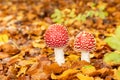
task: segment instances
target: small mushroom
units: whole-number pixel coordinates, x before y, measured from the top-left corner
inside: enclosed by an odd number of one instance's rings
[[[58,24],[52,24],[54,25],[50,25],[48,29],[46,30],[44,38],[47,45],[48,46],[54,48],[55,58],[55,60],[58,64],[59,65],[61,66],[64,62],[65,63],[64,55],[64,51],[63,50],[65,46],[68,42],[69,39],[67,29],[66,30],[65,26]]]
[[[90,33],[83,31],[79,33],[76,37],[74,42],[74,46],[75,50],[80,51],[81,51],[81,60],[86,60],[84,61],[90,62],[90,53],[89,52],[93,51],[95,48],[96,42],[94,36]]]

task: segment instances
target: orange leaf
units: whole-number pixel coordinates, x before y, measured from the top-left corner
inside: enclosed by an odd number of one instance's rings
[[[52,73],[51,76],[52,79],[60,79],[66,77],[67,77],[72,74],[79,72],[79,70],[73,69],[69,69],[65,71],[60,75],[56,75]]]
[[[22,66],[19,71],[17,75],[17,77],[21,75],[21,74],[25,74],[27,69],[27,67],[26,66]]]
[[[86,76],[80,73],[78,73],[77,76],[78,79],[81,80],[95,80],[93,78],[86,75]]]
[[[9,57],[9,54],[1,52],[0,53],[0,59],[6,58]]]

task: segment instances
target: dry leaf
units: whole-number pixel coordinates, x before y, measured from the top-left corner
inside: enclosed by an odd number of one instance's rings
[[[25,55],[24,51],[20,52],[20,53],[15,55],[11,57],[7,64],[8,65],[10,65],[16,63],[16,62],[21,61],[21,58],[22,60],[24,55]]]
[[[95,80],[104,80],[99,77],[95,77]]]
[[[27,0],[22,2],[17,0],[15,1],[5,0],[1,0],[0,3],[0,80],[51,80],[52,78],[56,80],[94,80],[111,80],[116,79],[120,80],[119,75],[120,68],[119,65],[112,66],[108,65],[103,62],[103,58],[104,54],[109,53],[107,52],[115,51],[104,42],[104,40],[107,36],[111,36],[117,27],[120,23],[120,0],[110,0],[102,1],[96,0],[92,1],[88,0],[41,0],[31,0],[27,1]],[[54,13],[54,9],[58,9],[59,7],[60,12],[64,11],[65,15],[60,16],[58,11],[58,19],[61,18],[61,20],[67,20],[68,24],[65,25],[67,28],[70,39],[68,44],[65,48],[65,54],[66,62],[62,66],[58,66],[54,61],[54,52],[53,48],[47,47],[44,42],[44,34],[49,25],[54,24],[50,16]],[[75,51],[74,48],[74,41],[75,37],[79,32],[84,30],[93,33],[96,39],[96,51],[92,52],[91,51],[92,55],[90,55],[91,60],[91,64],[80,60],[80,53]],[[73,16],[81,14],[86,15],[82,13],[87,13],[91,10],[93,11],[95,15],[99,14],[95,11],[103,10],[103,8],[105,12],[107,11],[109,15],[104,19],[98,19],[100,18],[95,16],[91,17],[87,17],[87,16],[91,14],[92,13],[87,14],[86,19],[86,21],[84,22],[78,21],[74,21],[75,19],[79,19],[77,20],[83,19],[79,16]],[[87,65],[93,65],[93,67],[91,68],[84,68],[82,67]],[[68,23],[74,22],[71,24]],[[73,12],[69,11],[73,10]],[[99,15],[102,17],[104,16]],[[64,21],[63,24],[64,25]]]
[[[76,73],[80,71],[79,70],[73,69],[69,69],[65,71],[60,75],[56,75],[53,73],[51,74],[51,78],[54,79],[59,79],[67,77],[70,77],[68,76]]]
[[[8,80],[8,77],[4,75],[0,75],[0,80]]]
[[[56,73],[58,74],[61,73],[64,69],[57,64],[58,63],[54,63],[48,66],[44,66],[44,71],[47,73],[53,73],[51,72]]]
[[[11,67],[10,65],[6,74],[10,77],[14,77],[15,78],[17,73],[15,68],[12,64]]]
[[[77,76],[79,80],[94,80],[94,78],[92,77],[90,77],[86,75],[86,76],[80,73],[78,73]]]
[[[7,64],[8,66],[13,64],[21,60],[21,58],[20,60],[17,56],[16,58],[11,58],[8,62]]]
[[[3,66],[1,62],[0,65],[0,70],[3,70]]]
[[[15,54],[19,52],[18,48],[15,46],[11,44],[7,43],[4,44],[0,46],[3,51],[3,52],[14,55]]]
[[[0,59],[6,58],[9,57],[9,54],[1,52],[0,53]]]
[[[120,80],[120,68],[119,66],[118,70],[114,69],[114,79],[116,80]]]
[[[36,16],[36,15],[32,13],[28,13],[27,16],[28,19],[31,20],[35,18]]]
[[[36,59],[34,58],[29,59],[31,60],[23,60],[19,61],[18,65],[22,66],[31,65],[29,64],[34,64],[36,61]]]
[[[0,34],[0,44],[4,44],[4,43],[8,42],[9,38],[7,34]]]
[[[18,80],[31,80],[30,77],[31,76],[22,75],[18,77]]]
[[[79,61],[80,57],[80,56],[72,54],[68,56],[67,59],[69,61]]]
[[[45,43],[41,42],[32,42],[33,47],[38,48],[44,48],[46,46]]]
[[[21,66],[21,67],[17,75],[18,78],[21,74],[25,74],[28,67],[26,66]]]
[[[40,66],[41,65],[37,62],[33,64],[32,64],[30,68],[27,70],[27,74],[30,74],[31,75],[36,73]]]
[[[88,75],[96,71],[95,67],[91,65],[86,65],[81,68],[82,73],[86,75],[87,74]]]

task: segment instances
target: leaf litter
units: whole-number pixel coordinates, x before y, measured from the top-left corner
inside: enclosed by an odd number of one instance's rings
[[[119,56],[115,53],[119,53],[119,44],[117,44],[113,38],[114,32],[117,38],[117,42],[119,42],[119,29],[117,28],[120,24],[120,1],[118,0],[94,1],[90,0],[65,0],[39,0],[41,1],[35,0],[28,0],[30,1],[24,0],[26,1],[0,1],[0,80],[119,80],[120,78],[120,73]],[[55,19],[58,23],[65,24],[68,30],[70,36],[70,40],[68,45],[64,48],[65,53],[65,57],[66,61],[62,66],[58,66],[54,60],[54,58],[53,49],[46,46],[44,42],[44,33],[48,27],[50,25],[54,23],[52,20],[51,16],[54,12],[54,10],[58,10],[58,13],[55,14],[56,17],[58,15],[63,16],[57,19]],[[92,52],[90,56],[91,60],[91,64],[84,61],[80,61],[80,53],[76,52],[73,45],[74,39],[78,32],[83,31],[83,30],[91,32],[95,36],[97,44],[96,46],[96,50]],[[101,16],[97,11],[96,11],[97,9],[101,10]],[[114,55],[118,57],[117,58],[117,59],[111,56],[111,55],[115,56]],[[102,12],[103,9],[106,13]],[[62,15],[58,14],[60,13],[64,14]],[[64,23],[63,20],[67,20]],[[84,22],[83,22],[79,20],[84,20]],[[109,39],[106,42],[105,39]],[[81,15],[82,13],[82,17],[80,17]],[[111,39],[113,40],[111,43]],[[94,14],[95,16],[92,15]]]

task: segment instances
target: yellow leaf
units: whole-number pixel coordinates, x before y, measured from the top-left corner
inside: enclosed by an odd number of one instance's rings
[[[104,80],[99,77],[95,77],[95,80]]]
[[[35,57],[33,60],[32,58],[29,60],[21,60],[18,64],[22,66],[31,65],[29,64],[34,64],[36,61]]]
[[[86,65],[82,67],[81,70],[83,74],[88,74],[88,75],[96,71],[95,67],[91,65]]]
[[[95,80],[93,78],[86,75],[86,76],[80,73],[78,73],[77,76],[78,79],[81,80]]]
[[[34,42],[32,42],[33,47],[40,48],[44,48],[46,46],[45,43],[40,42],[42,43]]]
[[[65,71],[60,75],[56,75],[53,73],[51,74],[51,78],[54,79],[60,79],[70,75],[75,73],[79,72],[79,70],[73,69],[69,69]]]
[[[0,34],[0,44],[2,44],[8,42],[9,37],[8,36],[7,34]]]
[[[119,72],[120,70],[120,65],[118,68]]]
[[[26,54],[24,53],[26,52],[22,51],[20,53],[15,55],[10,58],[13,59],[17,59],[15,58],[20,59],[25,59],[22,57]]]
[[[74,61],[78,61],[79,60],[79,56],[77,55],[72,54],[68,56],[67,59],[67,60]]]
[[[26,66],[22,66],[19,71],[17,75],[18,78],[21,74],[25,74],[25,73],[27,69],[27,67]]]
[[[116,80],[120,80],[120,70],[118,69],[117,71],[115,68],[114,73],[114,79]]]

